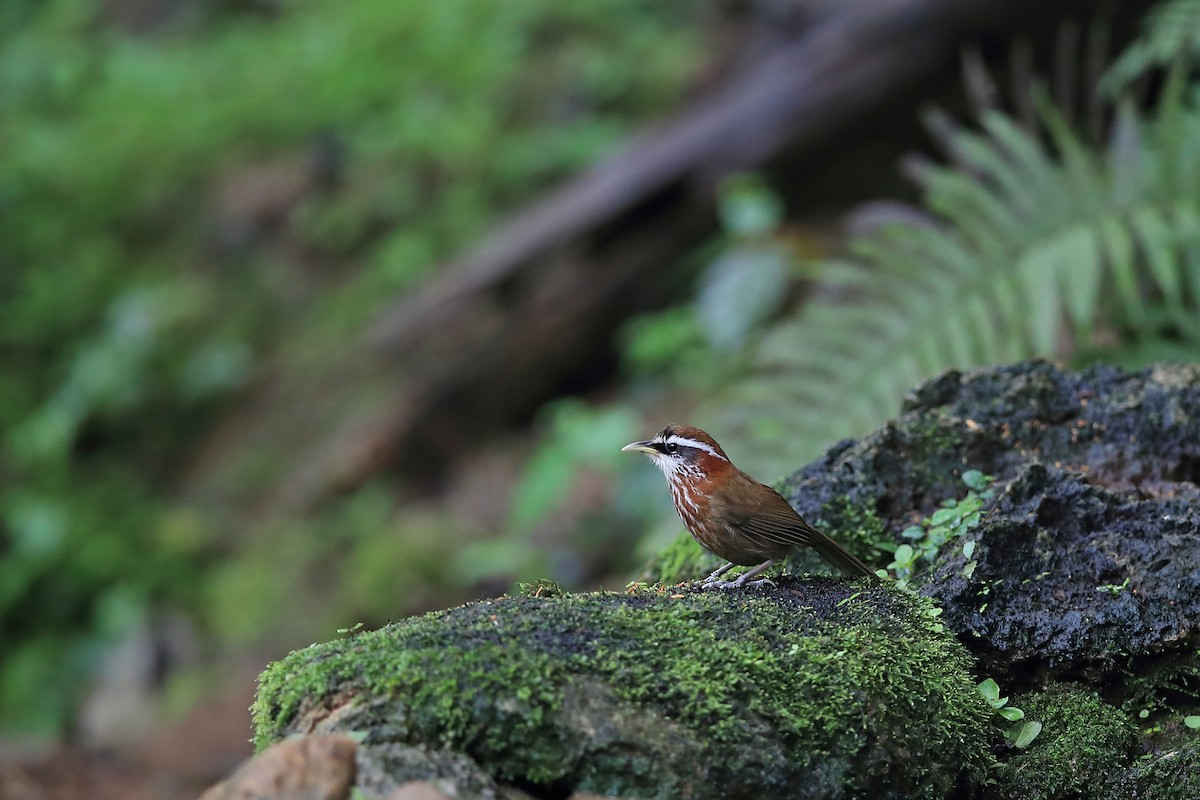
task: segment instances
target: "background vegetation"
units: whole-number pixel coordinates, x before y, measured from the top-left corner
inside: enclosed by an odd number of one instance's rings
[[[169,20],[150,35],[134,35],[105,18],[100,2],[5,3],[0,15],[0,372],[0,553],[0,720],[8,728],[60,729],[106,643],[164,604],[182,607],[208,624],[252,635],[269,627],[288,600],[236,593],[248,582],[270,585],[269,572],[298,565],[272,560],[227,563],[228,545],[205,519],[169,499],[191,441],[262,369],[313,352],[334,353],[387,298],[410,289],[517,203],[614,147],[633,122],[673,106],[700,59],[701,31],[685,3],[489,1],[231,4]],[[380,523],[368,494],[312,526],[352,531]],[[278,542],[301,563],[316,555],[301,537]]]
[[[721,190],[722,233],[690,262],[695,290],[674,307],[629,321],[620,338],[620,381],[603,395],[562,398],[544,408],[529,435],[505,443],[497,490],[471,500],[488,511],[466,514],[462,495],[424,496],[385,477],[304,518],[230,532],[211,511],[178,502],[173,493],[199,435],[277,366],[333,356],[390,297],[412,291],[516,204],[615,147],[634,125],[677,106],[703,66],[715,24],[688,3],[449,0],[437,3],[221,4],[136,36],[104,17],[101,5],[60,0],[0,8],[0,265],[0,724],[9,729],[61,732],[106,647],[165,608],[181,609],[217,642],[249,642],[284,629],[291,644],[332,637],[335,625],[374,621],[544,574],[576,586],[621,574],[679,530],[659,482],[615,448],[682,414],[714,431],[739,463],[764,479],[796,467],[835,441],[884,421],[912,383],[937,371],[1037,355],[1143,363],[1162,356],[1195,360],[1200,332],[1200,118],[1193,63],[1200,3],[1168,2],[1106,75],[1090,74],[1053,96],[1036,80],[979,101],[975,118],[930,117],[942,159],[912,162],[920,207],[886,215],[832,258],[818,257],[829,235],[789,223],[778,190],[763,176],[732,176]],[[1068,98],[1087,98],[1092,115],[1071,115]]]

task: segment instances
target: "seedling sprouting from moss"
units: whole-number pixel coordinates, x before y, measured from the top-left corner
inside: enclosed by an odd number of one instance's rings
[[[985,678],[976,688],[1000,718],[1011,725],[1000,724],[1005,728],[1004,737],[1012,742],[1016,748],[1023,749],[1033,742],[1041,731],[1043,725],[1039,722],[1025,719],[1025,713],[1019,708],[1008,705],[1008,696],[1001,697],[998,685],[992,678]]]

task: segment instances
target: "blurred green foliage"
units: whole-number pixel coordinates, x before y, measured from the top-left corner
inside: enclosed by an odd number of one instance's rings
[[[0,540],[0,728],[59,731],[103,642],[136,625],[156,603],[184,607],[222,633],[251,635],[270,625],[302,587],[325,530],[268,532],[237,565],[224,562],[218,535],[199,514],[172,506],[168,494],[190,440],[265,358],[293,358],[313,343],[334,344],[391,297],[414,286],[445,256],[462,249],[510,206],[614,146],[631,123],[671,107],[702,54],[692,4],[607,0],[571,5],[550,0],[326,3],[295,0],[268,17],[234,11],[234,4],[148,36],[133,36],[106,23],[101,2],[0,3]],[[380,574],[381,564],[402,562],[377,549],[388,539],[361,533],[385,517],[370,491],[329,518],[304,524],[334,528],[361,593],[348,606],[368,606],[372,588],[397,577]],[[283,163],[299,176],[300,190],[285,198],[282,221],[268,225],[229,207],[221,185],[254,179],[256,165]],[[445,554],[432,551],[411,569],[435,568]]]
[[[700,390],[706,398],[695,421],[716,431],[742,467],[768,478],[797,468],[843,437],[860,435],[897,412],[908,388],[941,371],[1046,355],[1084,363],[1111,358],[1133,367],[1157,358],[1196,360],[1200,355],[1200,89],[1195,69],[1200,53],[1200,4],[1193,0],[1160,3],[1135,41],[1099,86],[1088,86],[1111,124],[1102,139],[1093,139],[1054,102],[1040,80],[1026,81],[1012,105],[1036,110],[1030,123],[994,104],[965,125],[935,113],[930,128],[947,155],[945,163],[913,159],[911,173],[922,194],[919,208],[907,208],[848,242],[844,258],[805,258],[794,249],[794,235],[772,210],[768,188],[745,178],[725,184],[723,206],[756,210],[725,213],[725,233],[690,302],[636,322],[628,328],[627,362],[633,373]],[[818,301],[787,305],[783,294],[800,277]],[[1134,80],[1153,88],[1142,107],[1134,104]]]
[[[1040,355],[1065,357],[1082,364],[1105,358],[1135,368],[1159,359],[1200,359],[1200,87],[1193,68],[1200,53],[1200,2],[1176,0],[1159,5],[1142,33],[1095,91],[1107,105],[1113,126],[1104,140],[1094,142],[1072,125],[1036,82],[1025,85],[1023,103],[1041,114],[1033,130],[995,107],[975,121],[977,127],[960,127],[942,115],[934,127],[950,163],[923,163],[914,175],[922,192],[921,204],[847,244],[845,258],[814,258],[785,219],[778,193],[757,176],[733,176],[720,187],[722,233],[700,254],[693,295],[676,306],[629,321],[622,332],[623,363],[633,394],[617,403],[640,408],[648,395],[678,407],[680,397],[694,399],[693,421],[714,432],[738,465],[764,480],[791,472],[845,436],[859,435],[898,411],[906,390],[936,372]],[[649,573],[668,563],[702,560],[700,549],[684,534],[658,555]],[[1159,87],[1145,107],[1137,108],[1122,94],[1132,81],[1148,79]],[[652,539],[682,526],[666,509]],[[818,299],[789,303],[789,294]],[[906,549],[907,566],[920,553]]]
[[[777,192],[756,174],[744,173],[730,176],[719,186],[718,203],[721,230],[717,238],[695,255],[695,296],[671,308],[639,316],[627,322],[620,334],[624,371],[630,382],[672,387],[701,395],[747,374],[747,355],[783,306],[791,283],[802,275],[793,243],[784,234],[783,203]]]
[[[619,450],[624,444],[646,436],[632,403],[590,404],[570,396],[543,407],[538,422],[542,432],[534,452],[526,459],[509,501],[509,517],[501,535],[470,543],[455,554],[453,574],[465,581],[548,574],[574,587],[590,577],[585,570],[598,566],[627,570],[635,562],[642,533],[670,509],[668,494],[650,472],[654,472],[645,459]],[[590,505],[580,502],[580,484],[588,481],[605,487],[602,501]],[[572,530],[568,537],[547,536],[545,530],[573,505],[566,517]]]
[[[554,510],[569,491],[576,471],[584,466],[601,471],[610,471],[627,458],[612,446],[612,442],[631,441],[638,437],[638,422],[633,413],[622,405],[593,410],[574,398],[550,405],[546,411],[550,419],[550,429],[543,443],[529,461],[524,474],[514,493],[509,522],[510,528],[523,529],[532,527]]]
[[[222,639],[249,640],[289,619],[329,626],[399,616],[431,586],[544,574],[579,581],[581,551],[611,553],[617,568],[678,532],[665,487],[644,459],[618,452],[622,443],[651,434],[637,419],[643,402],[680,409],[711,398],[690,420],[711,427],[740,465],[764,479],[793,468],[833,441],[884,419],[909,384],[938,369],[1051,351],[1088,359],[1112,354],[1131,364],[1164,353],[1194,358],[1199,253],[1196,86],[1178,66],[1155,108],[1121,107],[1109,142],[1087,142],[1041,99],[1042,129],[1026,132],[1000,112],[950,136],[952,165],[921,172],[926,221],[898,224],[853,245],[851,260],[813,262],[785,224],[779,196],[755,176],[734,176],[721,188],[722,235],[695,257],[696,290],[688,302],[629,322],[620,338],[629,394],[613,405],[560,400],[538,418],[543,437],[519,479],[503,529],[478,544],[448,513],[404,506],[384,484],[365,487],[309,519],[272,521],[234,549],[208,513],[172,504],[170,494],[194,435],[267,363],[301,362],[333,349],[390,299],[415,287],[511,207],[616,145],[632,123],[670,108],[703,55],[695,5],[681,0],[362,2],[343,4],[293,0],[268,17],[233,11],[234,4],[150,36],[136,37],[105,24],[98,0],[0,3],[0,658],[0,729],[61,731],[104,645],[165,604],[182,607]],[[1175,64],[1191,41],[1165,12],[1104,89],[1112,94],[1150,67]],[[602,508],[572,519],[573,542],[550,544],[538,532],[594,476],[609,487]],[[263,164],[294,179],[263,221],[228,197],[261,189]],[[243,465],[251,481],[287,454],[264,454],[262,463]],[[824,301],[794,304],[802,282]]]

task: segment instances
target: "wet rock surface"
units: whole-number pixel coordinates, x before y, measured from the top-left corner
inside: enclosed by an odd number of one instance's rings
[[[1197,650],[1200,618],[1200,488],[1180,483],[1169,496],[1148,496],[1134,489],[1122,490],[1093,485],[1086,474],[1031,463],[1001,490],[972,537],[980,543],[972,557],[978,563],[968,578],[961,548],[947,554],[924,588],[946,607],[945,621],[985,658],[993,673],[1014,679],[1090,675],[1094,681],[1105,675],[1110,690],[1126,671],[1141,675],[1166,655]]]
[[[970,560],[959,546],[945,545],[934,568],[913,581],[945,607],[945,619],[995,676],[1033,687],[1057,676],[1104,676],[1117,682],[1125,672],[1139,672],[1173,654],[1194,653],[1200,642],[1200,367],[1163,365],[1132,374],[1107,365],[1076,372],[1043,361],[971,372],[945,374],[912,392],[899,419],[858,441],[842,443],[785,482],[785,495],[809,518],[822,520],[831,530],[847,527],[846,510],[877,517],[880,537],[895,539],[903,528],[936,510],[941,500],[963,496],[962,473],[975,468],[995,477],[994,494],[978,527],[967,538],[978,542]]]

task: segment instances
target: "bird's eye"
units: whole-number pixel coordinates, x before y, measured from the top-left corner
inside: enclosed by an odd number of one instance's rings
[[[679,448],[677,444],[672,442],[665,445],[665,451],[669,454],[673,455],[677,453]]]

